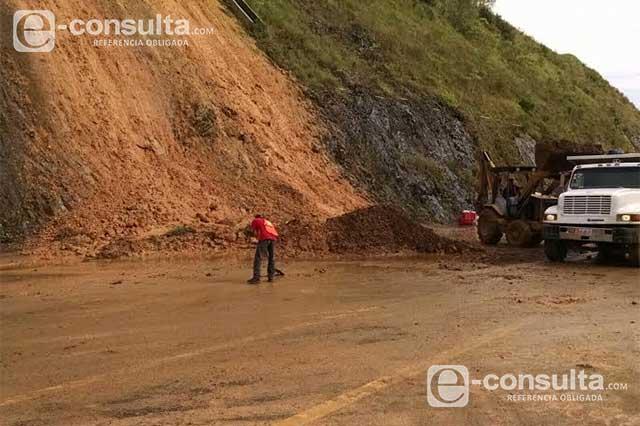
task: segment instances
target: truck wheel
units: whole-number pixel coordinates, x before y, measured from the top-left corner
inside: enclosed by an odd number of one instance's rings
[[[608,246],[604,244],[600,244],[598,247],[597,261],[600,263],[608,263],[615,259],[615,252]]]
[[[513,246],[518,247],[531,247],[534,240],[534,235],[529,223],[523,220],[515,220],[508,224],[506,233],[508,242]]]
[[[640,267],[640,245],[634,245],[636,246],[632,246],[631,251],[631,259],[630,259],[634,267]]]
[[[566,258],[568,253],[568,249],[566,243],[561,240],[546,240],[544,246],[545,254],[548,260],[552,262],[563,262]]]
[[[487,245],[497,245],[502,238],[504,236],[499,223],[499,216],[493,209],[485,208],[481,212],[478,222],[478,235],[481,242]]]

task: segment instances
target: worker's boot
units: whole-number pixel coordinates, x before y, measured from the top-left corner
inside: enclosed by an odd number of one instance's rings
[[[274,277],[273,276],[269,276],[268,278],[268,282],[271,283],[274,281]]]
[[[248,284],[253,285],[259,284],[261,280],[257,277],[254,277],[247,281]]]

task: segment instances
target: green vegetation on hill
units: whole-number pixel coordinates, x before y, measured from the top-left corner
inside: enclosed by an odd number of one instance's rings
[[[314,1],[286,0],[248,0],[266,24],[254,32],[259,45],[280,66],[293,72],[311,92],[338,91],[348,96],[350,87],[363,87],[379,95],[400,98],[418,98],[435,96],[461,111],[482,145],[507,161],[515,158],[514,137],[527,134],[536,139],[565,139],[580,142],[598,143],[632,149],[632,140],[640,140],[640,114],[627,99],[596,72],[588,68],[572,55],[559,55],[520,32],[482,5],[484,0],[336,0]]]

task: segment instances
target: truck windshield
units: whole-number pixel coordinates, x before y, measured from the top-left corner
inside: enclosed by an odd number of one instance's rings
[[[573,189],[612,188],[629,188],[640,189],[640,167],[609,167],[607,168],[602,168],[580,169],[575,172],[572,178],[570,188]]]

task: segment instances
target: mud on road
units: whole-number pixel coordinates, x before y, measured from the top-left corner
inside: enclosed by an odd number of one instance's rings
[[[535,251],[531,262],[514,256],[506,266],[483,260],[472,262],[460,257],[420,257],[372,260],[293,262],[286,264],[287,278],[254,288],[243,284],[248,272],[243,261],[213,260],[95,262],[53,267],[26,266],[6,257],[0,260],[1,364],[0,417],[5,425],[107,425],[314,424],[318,425],[393,424],[638,424],[640,417],[640,282],[637,269],[599,265],[583,258],[554,268],[544,263],[541,252]],[[432,364],[466,365],[473,377],[505,373],[562,374],[574,369],[602,375],[607,383],[625,383],[628,389],[598,392],[603,401],[514,402],[508,399],[513,392],[472,387],[467,408],[435,409],[426,404],[426,372]]]

